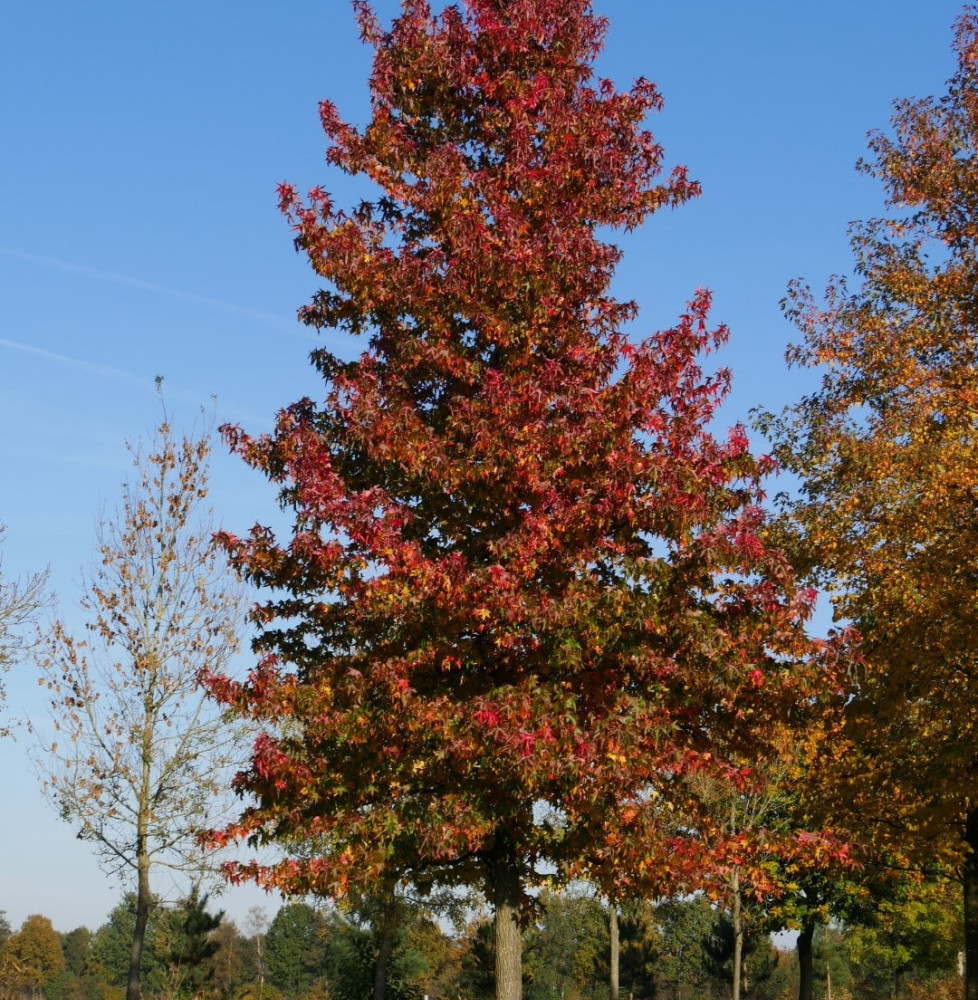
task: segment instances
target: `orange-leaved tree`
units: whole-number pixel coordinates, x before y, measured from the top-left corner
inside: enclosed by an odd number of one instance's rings
[[[702,845],[678,835],[666,843],[656,821],[683,774],[698,769],[735,784],[745,771],[717,750],[766,739],[765,717],[793,698],[796,661],[811,651],[802,628],[812,595],[795,589],[787,562],[760,539],[759,483],[767,464],[752,457],[742,428],[719,440],[707,428],[727,390],[728,374],[704,375],[697,360],[727,337],[707,324],[708,294],[697,293],[675,326],[632,344],[622,331],[637,309],[608,293],[620,250],[600,238],[697,193],[682,168],[662,179],[662,152],[643,122],[660,97],[645,79],[623,92],[591,73],[606,27],[586,0],[467,0],[436,15],[425,0],[405,0],[401,15],[386,30],[366,3],[355,4],[363,37],[374,49],[371,120],[362,131],[344,123],[328,101],[320,107],[332,165],[379,186],[378,196],[343,211],[318,187],[303,200],[290,184],[280,187],[281,205],[324,288],[300,314],[313,327],[363,335],[366,350],[349,363],[322,347],[312,357],[326,384],[322,401],[302,400],[281,412],[274,435],[256,438],[227,428],[230,446],[281,486],[281,503],[295,518],[290,539],[258,526],[248,538],[225,537],[235,563],[270,595],[257,611],[259,662],[245,683],[214,677],[215,695],[267,727],[236,787],[254,801],[217,839],[322,843],[323,853],[233,871],[286,892],[340,896],[407,873],[418,884],[472,884],[485,892],[495,912],[497,996],[520,997],[520,926],[534,882],[590,874],[618,899],[652,885],[671,886],[703,862]]]
[[[820,302],[801,284],[791,287],[786,310],[805,336],[788,360],[821,370],[820,387],[777,420],[764,421],[775,436],[779,459],[803,478],[798,497],[787,504],[786,516],[803,564],[833,593],[836,619],[854,623],[861,634],[865,668],[850,710],[846,753],[835,753],[831,773],[838,816],[848,815],[873,837],[930,862],[960,863],[966,902],[967,998],[978,999],[978,668],[975,639],[978,628],[978,296],[978,11],[969,7],[956,24],[958,68],[944,97],[896,102],[891,133],[873,134],[864,171],[884,183],[888,213],[852,228],[857,284],[835,279]]]

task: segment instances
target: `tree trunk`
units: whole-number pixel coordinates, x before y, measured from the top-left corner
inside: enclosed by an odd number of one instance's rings
[[[739,889],[739,874],[735,868],[731,875],[731,888],[732,892],[731,909],[731,920],[733,936],[732,983],[732,1000],[740,1000],[742,977],[742,964],[744,936],[741,908],[741,895]]]
[[[380,922],[378,929],[378,952],[375,969],[373,996],[373,1000],[384,1000],[385,995],[387,971],[392,951],[397,922],[396,903],[393,891],[382,900]]]
[[[895,1000],[906,1000],[908,994],[907,990],[906,975],[907,967],[901,966],[895,970],[894,977],[894,996]]]
[[[140,1000],[140,980],[141,960],[150,907],[149,860],[144,848],[145,840],[144,835],[140,834],[137,843],[137,886],[135,919],[126,992],[126,1000]]]
[[[519,867],[511,850],[505,844],[496,848],[490,861],[491,894],[494,907],[495,951],[495,1000],[522,1000],[522,935],[519,921],[522,898]]]
[[[805,921],[798,937],[797,946],[800,972],[799,995],[799,1000],[813,1000],[814,985],[813,962],[813,939],[815,927],[814,922]]]
[[[965,953],[964,992],[965,1000],[978,1000],[978,809],[972,807],[966,817],[965,837],[969,850],[963,864],[962,873],[964,900],[964,937]]]
[[[619,932],[617,904],[612,900],[609,905],[610,968],[609,1000],[618,1000],[619,996]]]

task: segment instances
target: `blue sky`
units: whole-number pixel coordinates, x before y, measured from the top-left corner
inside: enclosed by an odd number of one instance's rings
[[[7,5],[0,37],[0,522],[7,524],[3,569],[10,576],[49,566],[64,615],[76,622],[77,582],[93,551],[93,525],[100,510],[113,507],[129,465],[124,441],[150,433],[160,414],[153,378],[164,375],[168,405],[178,428],[191,425],[203,407],[252,431],[268,428],[276,409],[319,388],[306,359],[315,341],[293,318],[316,285],[275,208],[274,185],[285,178],[304,189],[318,183],[349,203],[354,185],[326,170],[316,102],[328,96],[353,123],[366,119],[369,53],[360,46],[347,0],[285,0],[279,4],[185,0],[158,3],[43,1]],[[753,405],[778,409],[802,393],[811,376],[786,371],[782,353],[792,334],[777,308],[789,279],[802,275],[817,287],[849,265],[846,224],[880,211],[880,188],[853,170],[870,129],[887,126],[892,98],[940,92],[953,69],[950,27],[961,6],[950,0],[828,0],[813,5],[764,0],[663,3],[658,0],[594,0],[612,24],[599,71],[624,86],[641,74],[659,83],[667,107],[650,122],[670,164],[683,162],[703,185],[703,197],[625,237],[617,290],[643,307],[636,333],[671,324],[697,286],[714,290],[714,316],[731,327],[731,341],[720,360],[734,371],[734,390],[723,417],[744,420]],[[44,913],[62,930],[99,925],[121,892],[42,800],[20,739],[0,742],[0,770],[7,818],[0,828],[0,907],[15,927],[30,913]],[[211,499],[219,519],[234,531],[274,517],[271,489],[236,460],[219,453],[214,463]],[[42,710],[33,672],[24,666],[6,677],[11,715]],[[233,892],[221,903],[240,918],[258,895]],[[376,10],[389,18],[400,5],[378,0]]]

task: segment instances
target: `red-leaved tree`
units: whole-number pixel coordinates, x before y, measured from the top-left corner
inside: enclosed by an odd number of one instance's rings
[[[707,427],[728,386],[728,374],[704,375],[696,360],[727,337],[707,324],[708,294],[699,291],[675,326],[634,344],[622,332],[637,310],[608,292],[620,251],[597,233],[637,227],[649,214],[698,193],[682,168],[661,178],[662,151],[642,123],[660,97],[644,79],[623,93],[591,73],[606,27],[586,0],[468,0],[435,14],[425,0],[404,0],[402,13],[386,31],[365,2],[354,4],[363,37],[374,49],[371,122],[361,131],[344,123],[331,103],[320,106],[332,166],[375,183],[379,194],[345,212],[317,187],[303,200],[289,184],[280,186],[281,204],[324,287],[300,314],[306,324],[364,336],[366,351],[350,363],[321,348],[312,357],[326,384],[322,401],[301,400],[281,412],[274,435],[257,438],[226,428],[231,447],[281,487],[281,504],[295,516],[291,539],[257,526],[248,539],[224,538],[236,565],[271,594],[258,611],[260,661],[244,683],[213,677],[216,696],[267,726],[237,787],[253,801],[237,824],[215,836],[318,846],[274,865],[242,865],[233,874],[280,890],[338,896],[407,874],[420,885],[464,883],[481,887],[495,910],[498,998],[520,996],[520,919],[535,881],[589,875],[618,895],[691,881],[724,836],[683,837],[661,819],[671,797],[690,787],[676,778],[699,769],[736,784],[745,772],[721,759],[714,736],[736,753],[765,738],[764,719],[791,698],[811,594],[795,592],[786,562],[760,539],[759,482],[767,464],[752,457],[741,428],[718,441]]]

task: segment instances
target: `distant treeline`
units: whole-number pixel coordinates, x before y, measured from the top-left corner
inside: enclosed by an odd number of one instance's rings
[[[476,916],[452,930],[420,901],[398,898],[381,913],[375,901],[363,900],[356,909],[315,908],[300,901],[283,906],[270,922],[261,908],[252,909],[241,928],[202,897],[193,895],[171,906],[154,901],[143,959],[142,993],[145,1000],[367,1000],[376,994],[375,974],[386,928],[390,946],[383,992],[387,1000],[487,1000],[493,996],[494,933],[490,919]],[[929,908],[873,928],[819,927],[815,944],[816,996],[845,1000],[886,1000],[895,995],[935,998],[960,992],[956,953],[959,916],[936,901]],[[729,918],[702,896],[625,906],[620,913],[620,996],[636,1000],[725,1000],[730,994],[733,940]],[[135,910],[134,896],[126,895],[100,928],[57,933],[46,916],[30,915],[16,933],[0,915],[0,997],[4,1000],[119,1000],[125,995]],[[536,919],[526,930],[524,989],[527,1000],[608,1000],[610,972],[608,907],[590,894],[543,894]],[[794,951],[776,948],[764,927],[764,915],[756,912],[746,946],[744,995],[753,1000],[783,1000],[797,995],[799,974]]]

